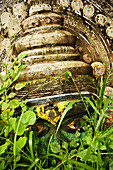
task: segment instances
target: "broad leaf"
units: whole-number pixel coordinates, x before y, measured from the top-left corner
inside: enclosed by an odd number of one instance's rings
[[[3,120],[7,120],[9,117],[13,115],[14,111],[14,110],[9,111],[11,110],[9,109],[2,111],[1,116],[2,121]]]
[[[11,143],[7,142],[6,143],[0,146],[0,155],[3,154],[9,145]]]
[[[31,125],[35,123],[36,121],[36,114],[32,111],[26,111],[22,116],[21,122],[26,125]]]
[[[25,88],[25,84],[21,83],[17,83],[19,84],[16,84],[15,89],[17,90],[21,90],[24,86]]]
[[[1,160],[3,161],[0,163],[0,166],[1,170],[4,170],[5,168],[5,161]]]
[[[24,132],[26,128],[26,125],[20,122],[18,130],[17,135],[21,136]]]
[[[6,110],[9,106],[9,103],[5,102],[2,104],[2,110]]]
[[[77,156],[81,158],[83,160],[85,160],[87,155],[88,149],[86,149],[84,150],[80,152],[79,152]],[[88,157],[88,159],[87,160],[93,163],[97,161],[97,156],[92,154],[93,153],[89,152]]]
[[[16,127],[16,118],[11,118],[10,117],[9,122],[12,127],[15,133]]]
[[[10,131],[11,132],[12,131],[12,127],[11,126],[7,126],[4,131],[4,136],[7,137]]]
[[[21,137],[17,140],[19,141],[16,141],[16,155],[20,152],[23,147],[25,146],[27,139],[26,137]]]
[[[20,104],[18,100],[14,99],[9,102],[10,108],[14,109],[18,107],[19,107]]]
[[[8,96],[8,98],[12,98],[17,94],[12,92],[11,92]]]
[[[68,143],[64,141],[62,144],[62,148],[66,149],[67,151],[68,147]]]
[[[60,145],[56,142],[54,142],[50,144],[51,151],[54,153],[56,153],[60,152]]]

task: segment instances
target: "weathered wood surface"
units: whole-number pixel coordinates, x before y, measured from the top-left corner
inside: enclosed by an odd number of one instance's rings
[[[50,96],[58,95],[70,93],[70,94],[76,92],[79,94],[78,91],[79,88],[80,92],[95,92],[97,91],[93,89],[93,85],[92,82],[97,86],[96,82],[95,81],[91,76],[87,75],[76,75],[74,78],[73,76],[73,81],[72,81],[69,77],[65,83],[65,76],[63,76],[59,75],[61,76],[47,78],[37,79],[36,79],[32,81],[24,82],[26,81],[22,82],[26,84],[26,86],[20,91],[16,91],[17,96],[20,99],[22,97],[30,99],[41,98],[41,97]],[[68,95],[64,100],[67,100],[73,99],[75,98],[70,98],[68,99]],[[77,83],[76,84],[78,88],[77,90],[73,82]],[[58,98],[61,100],[62,102],[62,98]],[[26,96],[24,97],[24,95],[28,95]],[[58,103],[58,100],[57,101]]]
[[[86,73],[90,78],[94,79],[94,77],[96,74],[96,78],[100,78],[100,76],[105,76],[110,69],[113,62],[112,47],[112,33],[109,33],[113,26],[112,14],[102,10],[101,5],[104,2],[91,1],[91,6],[94,2],[94,10],[91,17],[89,15],[87,16],[84,9],[78,9],[76,12],[76,7],[72,6],[71,0],[68,6],[59,3],[59,1],[38,1],[30,0],[25,3],[21,1],[10,1],[6,0],[8,1],[3,1],[2,8],[0,27],[1,34],[0,37],[0,46],[1,44],[0,54],[3,56],[5,63],[21,54],[26,53],[26,55],[22,62],[23,63],[27,64],[27,67],[19,77],[18,81],[26,81],[26,87],[20,92],[20,96],[24,95],[29,91],[35,91],[28,96],[32,98],[40,97],[46,95],[61,94],[76,91],[75,86],[70,84],[65,85],[64,81],[61,80],[63,88],[58,83],[45,86],[39,90],[34,90],[39,85],[35,84],[27,85],[27,82],[34,80],[45,78],[54,77],[54,76],[58,77],[64,74],[64,80],[65,78],[65,73],[67,70],[71,71],[74,78],[79,75],[84,77]],[[77,84],[80,90],[84,91],[88,91],[90,90],[89,86],[90,82],[84,78],[78,78]],[[91,65],[96,62],[100,62],[104,65],[105,69],[101,75],[101,70],[99,72],[100,67],[96,68],[95,74],[93,69]],[[102,13],[106,21],[104,22],[96,19],[98,15],[98,13]],[[83,7],[88,4],[83,0]],[[12,57],[8,56],[12,49]],[[111,9],[108,4],[106,4],[110,12]],[[113,82],[110,82],[110,85],[113,86]],[[83,14],[82,16],[80,11],[82,10]],[[11,47],[7,44],[12,44],[12,47]],[[92,92],[96,90],[92,90]]]
[[[22,24],[24,31],[25,31],[32,28],[46,25],[51,24],[57,24],[62,25],[63,23],[63,18],[62,16],[55,13],[49,12],[48,14],[47,12],[42,14],[37,14],[30,17],[26,19],[22,22]]]
[[[46,77],[57,76],[63,75],[67,70],[68,72],[68,70],[72,72],[73,76],[80,75],[91,74],[91,66],[88,64],[81,61],[64,61],[58,62],[58,61],[56,62],[46,62],[37,64],[29,65],[23,72],[20,76],[18,80],[19,81],[26,81],[33,80],[37,78],[41,78],[42,76],[42,78]]]
[[[70,44],[74,45],[75,43],[75,36],[69,32],[67,31],[61,30],[58,30],[54,31],[53,33],[53,31],[45,33],[38,34],[38,32],[36,32],[30,35],[26,35],[20,39],[19,39],[15,45],[16,49],[18,53],[24,50],[25,50],[35,47],[41,47],[41,46],[58,44],[63,45]]]
[[[75,52],[75,48],[74,48],[71,46],[49,46],[51,47],[46,47],[34,49],[32,50],[33,49],[25,51],[19,54],[21,55],[22,54],[26,54],[26,56],[24,57],[35,56],[42,55],[59,54],[65,53],[66,54],[75,54],[76,56]]]
[[[79,58],[78,54],[67,54],[63,53],[65,54],[51,54],[45,55],[31,56],[24,59],[23,58],[23,63],[28,64],[32,64],[41,62],[45,61],[49,61],[47,62],[52,61],[59,61],[59,60],[63,61],[67,60],[67,61],[71,60],[75,60],[79,59]]]

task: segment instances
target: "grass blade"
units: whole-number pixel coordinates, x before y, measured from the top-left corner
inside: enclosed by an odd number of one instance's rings
[[[33,147],[32,137],[33,135],[33,131],[30,131],[29,136],[29,146],[32,159],[34,160]]]
[[[98,113],[100,116],[99,110],[98,112],[97,106],[96,108],[94,104],[88,97],[84,97],[90,104],[97,114]]]
[[[29,170],[30,170],[38,163],[39,159],[38,157],[31,165],[28,169]]]
[[[68,105],[64,111],[61,117],[59,124],[58,124],[57,130],[56,130],[56,135],[58,131],[65,116],[69,110],[72,108],[72,105],[76,102],[77,102],[78,100],[77,101],[71,101]],[[79,100],[80,101],[80,100]]]
[[[101,122],[103,118],[103,114],[101,114],[98,121],[96,126],[96,130],[98,130],[100,126]]]
[[[100,97],[100,108],[101,108],[103,100],[103,97],[105,92],[105,88],[107,83],[108,77],[106,75],[104,82],[103,81],[102,77],[101,80],[101,84]],[[102,82],[103,82],[103,83],[102,84]]]
[[[67,160],[67,162],[69,162],[73,164],[78,165],[78,166],[86,169],[87,170],[96,170],[94,168],[90,166],[85,164],[86,163],[80,163],[82,162],[75,161],[71,159],[72,160]]]

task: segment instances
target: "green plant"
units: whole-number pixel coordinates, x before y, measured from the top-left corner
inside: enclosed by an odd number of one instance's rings
[[[70,71],[67,71],[65,75],[65,84],[69,76],[71,78],[77,90],[81,97],[79,100],[69,102],[58,124],[54,126],[57,130],[50,136],[50,132],[46,135],[40,139],[39,139],[37,131],[30,130],[28,126],[34,125],[36,121],[36,117],[35,110],[32,106],[30,109],[27,105],[27,98],[24,102],[20,99],[16,99],[16,95],[15,90],[20,90],[26,86],[22,83],[15,84],[15,83],[19,76],[26,66],[21,64],[21,60],[26,56],[24,55],[19,55],[14,61],[2,65],[6,73],[1,79],[0,86],[0,99],[1,97],[0,106],[1,111],[0,126],[1,131],[0,136],[0,169],[10,169],[12,170],[21,168],[30,170],[31,169],[40,170],[44,169],[49,170],[58,170],[62,169],[67,170],[67,169],[72,170],[96,169],[100,170],[109,169],[111,170],[113,167],[113,130],[112,123],[109,127],[105,127],[106,118],[108,118],[108,108],[111,109],[113,108],[113,99],[105,94],[105,87],[111,74],[111,72],[104,80],[101,77],[100,89],[97,89],[97,94],[90,99],[82,96],[74,80]],[[70,109],[79,102],[83,102],[86,108],[88,114],[83,116],[81,124],[83,131],[81,134],[81,129],[77,129],[75,133],[71,135],[66,133],[70,139],[68,142],[59,135],[60,127],[64,120],[65,116]],[[93,108],[93,112],[90,113],[87,106],[89,105]],[[45,139],[49,139],[47,144],[44,143]],[[46,122],[48,126],[52,127],[52,125]],[[39,146],[42,142],[42,148]],[[65,136],[64,132],[61,131],[63,135]]]
[[[109,78],[112,74],[111,72],[108,76],[107,75],[104,81],[103,80],[102,76],[101,78],[100,89],[98,89],[98,93],[99,92],[96,96],[96,99],[92,94],[92,98],[90,99],[86,97],[81,97],[85,104],[86,108],[88,103],[91,107],[92,107],[94,111],[93,112],[89,114],[89,110],[88,115],[84,115],[83,120],[81,123],[83,130],[84,128],[84,133],[81,134],[79,131],[80,129],[76,131],[75,136],[71,142],[69,143],[65,143],[65,151],[63,150],[64,148],[64,143],[62,146],[57,143],[51,143],[50,146],[51,149],[54,154],[48,156],[54,156],[58,158],[62,161],[53,169],[57,169],[58,167],[62,167],[65,169],[67,169],[69,163],[71,163],[71,169],[75,168],[75,167],[72,166],[75,164],[77,169],[80,169],[80,167],[87,169],[100,169],[104,170],[105,169],[109,169],[111,170],[113,167],[113,128],[112,124],[108,127],[110,128],[105,128],[106,122],[106,118],[108,118],[108,108],[113,109],[113,101],[112,96],[106,96],[105,92],[105,88]],[[76,101],[72,101],[74,102],[70,102],[70,103],[64,111],[57,128],[56,133],[58,132],[61,124],[67,112],[72,106],[72,105],[76,103]],[[73,79],[71,74],[68,70],[67,74]],[[85,167],[85,165],[90,165],[90,167]],[[73,159],[77,159],[77,162],[75,161]],[[87,110],[89,109],[88,108],[85,109]],[[55,153],[59,153],[59,155],[57,154]]]
[[[27,130],[28,125],[31,125],[35,123],[36,119],[36,115],[32,109],[27,107],[27,100],[23,101],[19,101],[21,100],[15,98],[16,96],[16,92],[15,94],[14,90],[21,90],[25,85],[22,83],[15,84],[16,81],[26,66],[21,64],[21,60],[25,57],[25,54],[23,54],[18,56],[18,58],[15,58],[13,62],[8,62],[7,65],[4,62],[2,65],[3,68],[5,73],[4,76],[1,76],[0,89],[0,95],[1,99],[0,104],[1,112],[1,116],[0,120],[1,128],[0,138],[1,140],[0,145],[1,143],[0,150],[0,155],[3,155],[0,160],[0,165],[1,169],[6,169],[10,167],[11,169],[15,169],[17,165],[17,163],[21,158],[22,154],[20,154],[20,152],[25,145],[28,140],[27,136],[25,134]],[[27,158],[32,162],[34,161],[27,155],[22,151]],[[36,164],[38,161],[38,159],[36,159]],[[20,112],[20,115],[17,113]],[[13,165],[12,167],[12,163],[13,161]],[[30,137],[29,142],[31,139]],[[31,153],[31,148],[30,151]]]

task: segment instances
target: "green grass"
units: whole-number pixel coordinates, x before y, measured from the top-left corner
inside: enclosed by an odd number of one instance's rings
[[[105,92],[105,88],[112,74],[111,71],[104,79],[101,77],[100,87],[95,87],[98,89],[96,95],[90,98],[82,96],[74,80],[70,71],[65,72],[65,83],[69,75],[77,89],[81,99],[69,102],[63,113],[61,118],[57,125],[54,126],[50,125],[53,129],[52,133],[50,132],[41,138],[38,137],[38,131],[29,131],[29,126],[32,126],[37,120],[34,110],[36,109],[27,107],[27,99],[23,102],[13,98],[17,95],[11,91],[9,95],[12,84],[16,81],[18,77],[26,66],[18,64],[23,56],[21,56],[17,59],[16,59],[12,65],[12,71],[6,69],[7,73],[0,84],[0,93],[1,97],[0,106],[1,110],[0,127],[1,131],[0,136],[0,166],[1,170],[7,169],[14,170],[23,169],[48,170],[58,170],[62,169],[67,170],[82,170],[86,169],[93,170],[93,169],[102,170],[106,169],[113,170],[113,126],[112,122],[109,126],[106,123],[107,118],[109,118],[108,113],[108,108],[113,109],[113,101],[112,96],[106,96]],[[87,114],[83,116],[83,121],[81,121],[81,125],[83,130],[81,133],[81,129],[77,129],[73,135],[67,133],[67,138],[71,138],[66,142],[65,138],[66,133],[62,132],[61,127],[65,120],[64,120],[67,113],[73,106],[79,103],[79,101],[83,103],[86,109]],[[19,86],[15,86],[16,90],[20,90],[23,88],[23,84],[19,84]],[[19,115],[17,110],[18,106],[22,113]],[[93,110],[91,113],[89,110],[89,105]],[[15,62],[19,67],[14,67]],[[63,137],[59,134],[62,133]],[[48,123],[45,124],[48,125]]]

